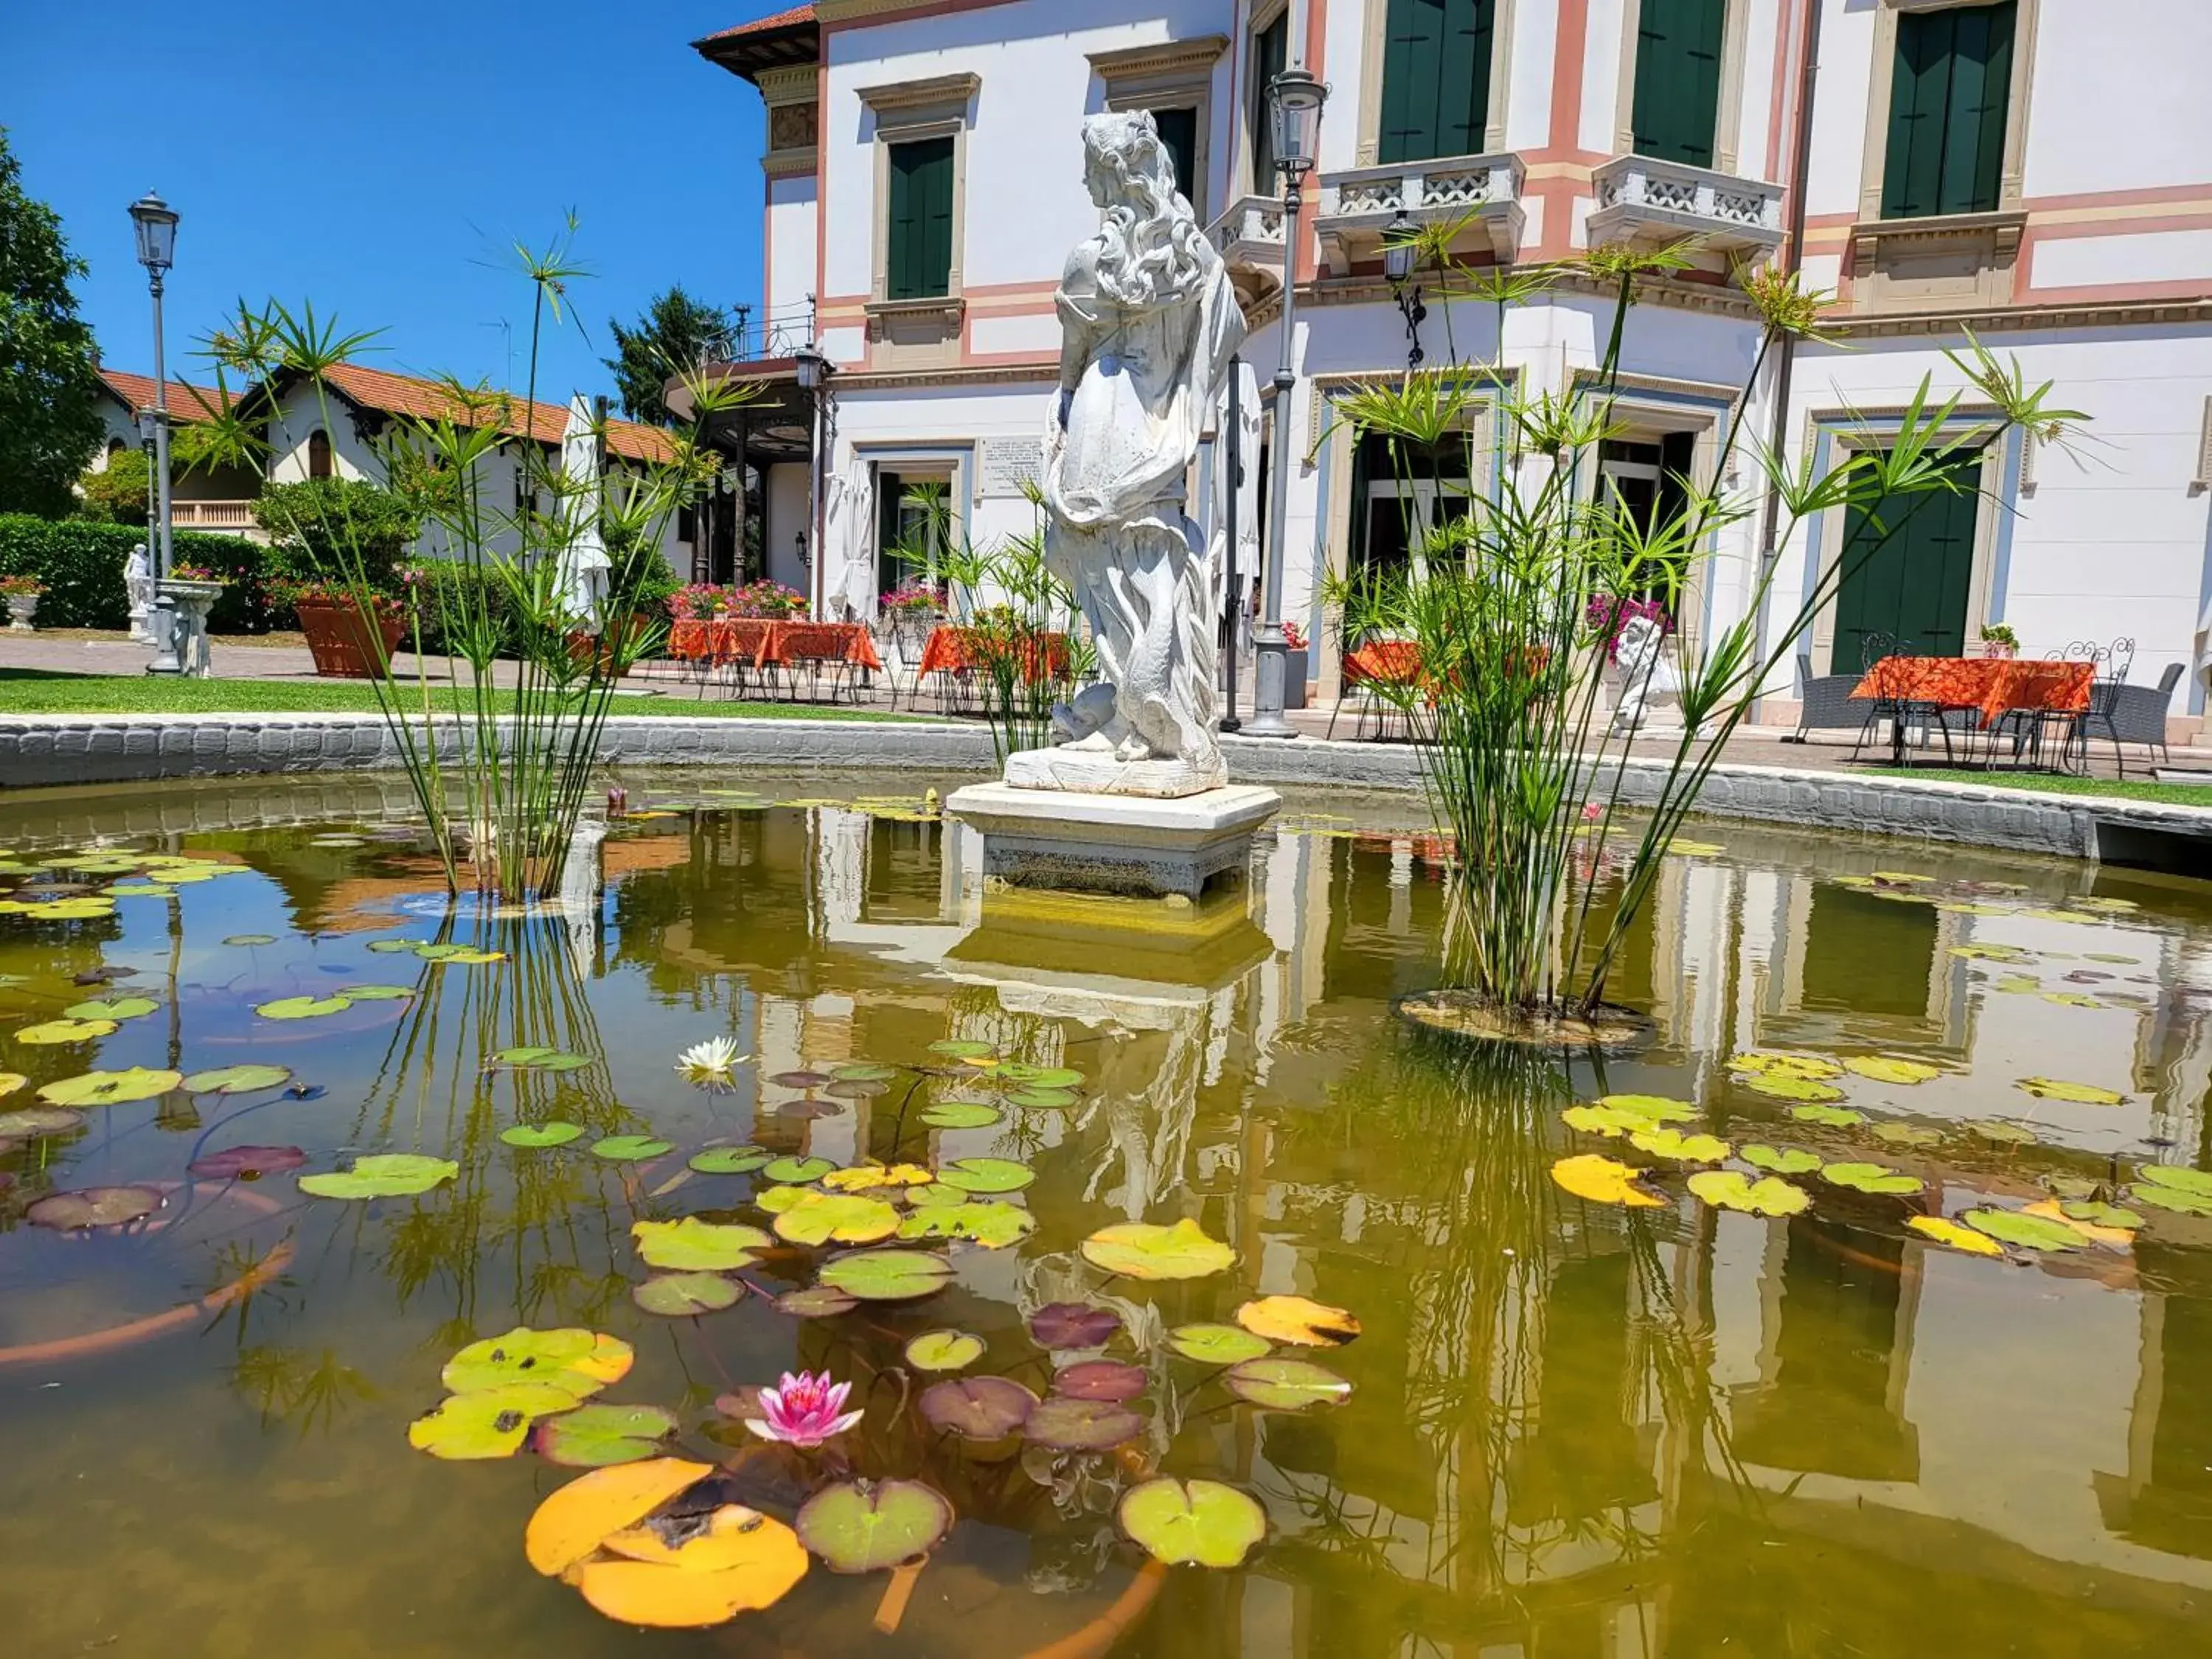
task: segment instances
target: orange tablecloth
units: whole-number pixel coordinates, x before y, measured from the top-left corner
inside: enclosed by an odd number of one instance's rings
[[[1346,687],[1371,683],[1410,684],[1419,681],[1423,675],[1422,655],[1418,643],[1408,640],[1372,641],[1342,656],[1342,679]]]
[[[2079,713],[2088,709],[2094,671],[2090,662],[1893,656],[1881,659],[1866,673],[1851,695],[1859,699],[1925,702],[1948,708],[1978,708],[1986,725],[1993,725],[2010,712]]]
[[[982,658],[988,649],[987,638],[973,629],[941,625],[933,630],[924,646],[917,671],[917,678],[939,672],[959,672],[983,665]],[[1064,634],[1054,632],[1026,642],[1026,678],[1033,684],[1043,678],[1064,679],[1069,670],[1068,640]]]
[[[672,625],[669,643],[670,654],[684,659],[723,663],[745,659],[757,668],[799,661],[838,661],[874,670],[883,666],[866,627],[858,623],[788,622],[726,617],[709,620],[680,619]]]

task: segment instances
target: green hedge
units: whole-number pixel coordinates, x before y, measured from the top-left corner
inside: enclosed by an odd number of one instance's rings
[[[48,588],[37,616],[40,627],[122,629],[130,623],[123,574],[131,549],[148,538],[143,528],[0,514],[0,575],[35,574]],[[173,537],[177,562],[197,564],[225,573],[233,584],[210,611],[210,627],[216,633],[264,633],[289,623],[274,616],[266,592],[269,582],[297,574],[291,555],[236,537],[186,532]]]

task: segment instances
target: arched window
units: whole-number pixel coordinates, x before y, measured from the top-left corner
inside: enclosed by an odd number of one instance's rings
[[[119,437],[114,437],[110,439],[106,447],[106,454],[111,459],[127,451],[129,446],[125,440]]]
[[[334,476],[331,444],[326,431],[318,428],[310,434],[307,446],[308,476],[312,479],[330,479]]]

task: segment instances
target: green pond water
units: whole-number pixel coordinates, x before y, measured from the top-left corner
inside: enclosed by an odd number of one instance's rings
[[[973,843],[913,811],[927,776],[840,783],[646,781],[552,914],[447,915],[395,782],[246,785],[0,799],[0,1071],[24,1079],[1,1100],[0,1295],[0,1654],[465,1658],[526,1654],[1583,1656],[2187,1654],[2212,1650],[2212,886],[1988,854],[1703,824],[1668,866],[1612,989],[1656,1028],[1648,1050],[1601,1065],[1502,1054],[1412,1029],[1393,1005],[1439,982],[1440,854],[1398,802],[1296,801],[1233,902],[1175,910],[986,895]],[[848,1477],[927,1482],[957,1516],[918,1574],[808,1572],[776,1605],[711,1631],[638,1631],[525,1560],[532,1511],[580,1474],[539,1455],[441,1462],[409,1444],[457,1350],[520,1327],[599,1332],[635,1351],[601,1401],[669,1412],[673,1455],[730,1466],[714,1494],[787,1522],[814,1490]],[[935,1293],[802,1318],[773,1299],[814,1285],[836,1251],[775,1241],[734,1273],[743,1299],[692,1318],[646,1313],[635,1223],[692,1217],[769,1229],[769,1171],[693,1173],[694,1155],[752,1146],[785,1158],[921,1165],[938,1191],[866,1194],[903,1226],[964,1169],[1011,1243],[892,1239],[950,1268]],[[1310,1297],[1363,1328],[1348,1346],[1275,1347],[1327,1373],[1300,1408],[1179,1353],[1170,1334],[1275,1296]],[[946,1434],[923,1407],[947,1376],[1009,1377],[1044,1396],[1060,1368],[1104,1358],[1120,1405],[1075,1414],[1108,1448]],[[1116,1525],[1122,1495],[1158,1475],[1220,1481],[1256,1500],[1267,1535],[1236,1568],[1158,1567]],[[860,1425],[809,1455],[748,1433],[738,1391],[803,1367],[851,1382]],[[1109,1274],[1081,1251],[1103,1228],[1189,1221],[1226,1248],[1222,1271],[1176,1281]],[[301,1188],[385,1153],[452,1160],[453,1176],[417,1195],[349,1201]],[[1692,1193],[1756,1146],[1805,1205],[1792,1216],[1749,1214]],[[1632,1207],[1572,1194],[1553,1166],[1595,1157],[1638,1170]],[[1091,1349],[1047,1351],[1026,1322],[1060,1303],[1103,1314]],[[721,1091],[678,1075],[678,1051],[725,1036],[744,1057]],[[906,1345],[943,1329],[982,1340],[964,1373],[921,1370]],[[63,1108],[76,1078],[133,1068],[186,1075],[112,1085],[132,1099]],[[582,1133],[561,1147],[514,1146],[503,1131],[564,1123]],[[235,1180],[222,1155],[248,1146],[292,1167]],[[1563,1111],[1624,1094],[1633,1100],[1570,1129]]]

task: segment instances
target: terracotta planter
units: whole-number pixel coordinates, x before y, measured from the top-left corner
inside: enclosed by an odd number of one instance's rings
[[[305,601],[296,606],[297,617],[312,653],[319,677],[373,678],[380,674],[404,634],[402,619],[370,617],[354,601]]]
[[[574,632],[568,637],[571,659],[581,665],[591,662],[596,653],[599,671],[605,675],[611,675],[615,666],[614,641],[607,635]],[[650,618],[633,615],[627,623],[620,641],[625,649],[632,648],[650,624]]]

